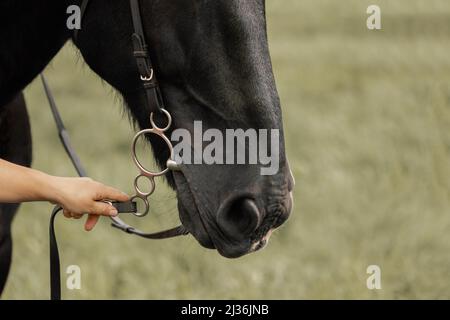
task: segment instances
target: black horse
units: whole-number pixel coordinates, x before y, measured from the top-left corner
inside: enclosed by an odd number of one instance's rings
[[[293,181],[285,155],[280,104],[275,84],[268,47],[264,0],[147,0],[141,2],[145,33],[166,106],[174,119],[173,128],[184,128],[192,132],[194,120],[202,120],[204,129],[215,128],[222,130],[229,128],[280,129],[279,171],[276,175],[260,175],[261,165],[183,165],[182,172],[171,172],[166,176],[170,184],[177,192],[179,213],[183,224],[204,247],[217,249],[225,257],[237,257],[263,247],[272,231],[286,220],[292,208],[291,192]],[[0,8],[0,156],[23,165],[30,165],[31,145],[27,113],[21,96],[12,102],[19,92],[39,74],[67,41],[73,39],[73,31],[67,28],[67,8],[74,4],[80,5],[80,0],[36,1],[14,0],[1,0]],[[149,110],[145,108],[145,96],[142,90],[131,42],[132,24],[128,0],[92,0],[83,21],[83,27],[77,38],[76,44],[89,67],[110,84],[122,95],[132,117],[141,128],[148,127]],[[0,210],[0,291],[4,283],[10,263],[11,250],[10,225],[17,205],[1,205]],[[162,142],[150,140],[157,160],[162,164],[168,157],[168,152]]]

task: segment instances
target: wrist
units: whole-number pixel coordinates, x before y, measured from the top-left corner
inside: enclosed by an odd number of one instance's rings
[[[39,198],[52,203],[58,204],[62,203],[63,196],[61,190],[62,190],[61,185],[61,177],[53,176],[41,172],[37,173],[40,175],[39,179],[42,183],[38,183],[42,186],[39,190],[40,194],[38,196]]]

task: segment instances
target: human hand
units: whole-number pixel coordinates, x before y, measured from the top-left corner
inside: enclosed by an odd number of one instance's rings
[[[101,201],[104,200],[119,201],[121,202],[129,200],[129,196],[114,188],[104,185],[89,178],[77,178],[55,177],[54,186],[56,190],[56,195],[53,201],[62,207],[64,216],[68,218],[80,219],[85,214],[89,214],[85,224],[85,231],[91,231],[94,227],[101,216],[116,216],[119,212],[110,204]]]

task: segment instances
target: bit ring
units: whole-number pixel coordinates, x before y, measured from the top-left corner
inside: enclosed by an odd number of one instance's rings
[[[146,216],[149,212],[150,208],[149,203],[147,197],[143,197],[139,195],[135,195],[129,200],[133,201],[137,199],[141,199],[145,206],[145,210],[141,213],[140,212],[136,212],[132,213],[134,216],[138,217],[142,217]]]
[[[136,176],[135,180],[134,181],[134,188],[138,196],[144,197],[148,197],[155,191],[156,185],[155,181],[154,181],[153,177],[149,177],[141,174],[141,175]],[[141,178],[145,178],[149,183],[150,181],[150,190],[146,192],[141,190],[139,186],[139,181]]]
[[[136,147],[138,139],[143,135],[148,134],[154,134],[158,136],[163,139],[169,149],[170,154],[169,159],[173,159],[174,152],[172,144],[170,140],[165,136],[163,132],[157,129],[154,128],[150,129],[146,129],[141,131],[136,134],[133,140],[132,147],[132,153],[133,161],[140,171],[140,175],[143,175],[151,178],[161,176],[167,173],[169,170],[167,167],[163,170],[159,172],[154,172],[149,170],[145,168],[139,160],[137,156]]]
[[[156,125],[156,124],[154,121],[154,113],[153,111],[150,115],[150,122],[153,128],[157,130],[158,131],[164,132],[168,130],[171,127],[172,123],[172,118],[170,114],[166,109],[162,108],[159,110],[165,115],[167,120],[167,124],[166,126],[162,128]]]

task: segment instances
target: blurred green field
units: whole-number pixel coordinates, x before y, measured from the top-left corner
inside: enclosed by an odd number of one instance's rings
[[[288,154],[296,180],[294,211],[290,219],[273,237],[265,250],[237,260],[225,260],[215,252],[202,249],[192,237],[156,242],[142,240],[111,229],[105,219],[92,233],[83,232],[81,221],[58,220],[57,225],[63,268],[75,263],[82,268],[82,290],[62,291],[65,299],[229,299],[313,299],[450,298],[450,4],[449,0],[345,0],[268,0],[267,5],[272,56],[283,109]],[[134,132],[123,114],[120,99],[79,60],[72,46],[68,45],[46,70],[75,145],[93,178],[130,192],[135,170],[129,156],[129,144]],[[24,204],[14,224],[14,261],[4,299],[47,299],[49,295],[48,235],[49,203]],[[57,140],[55,128],[40,83],[36,80],[26,91],[32,122],[34,142],[34,167],[56,175],[76,175]],[[159,191],[154,201],[154,217],[140,222],[140,226],[155,229],[175,224],[178,220],[174,193],[167,188]],[[381,5],[383,31],[369,31],[366,27],[366,8],[371,4]],[[366,286],[366,267],[373,264],[380,265],[382,272],[382,290],[368,290]]]

